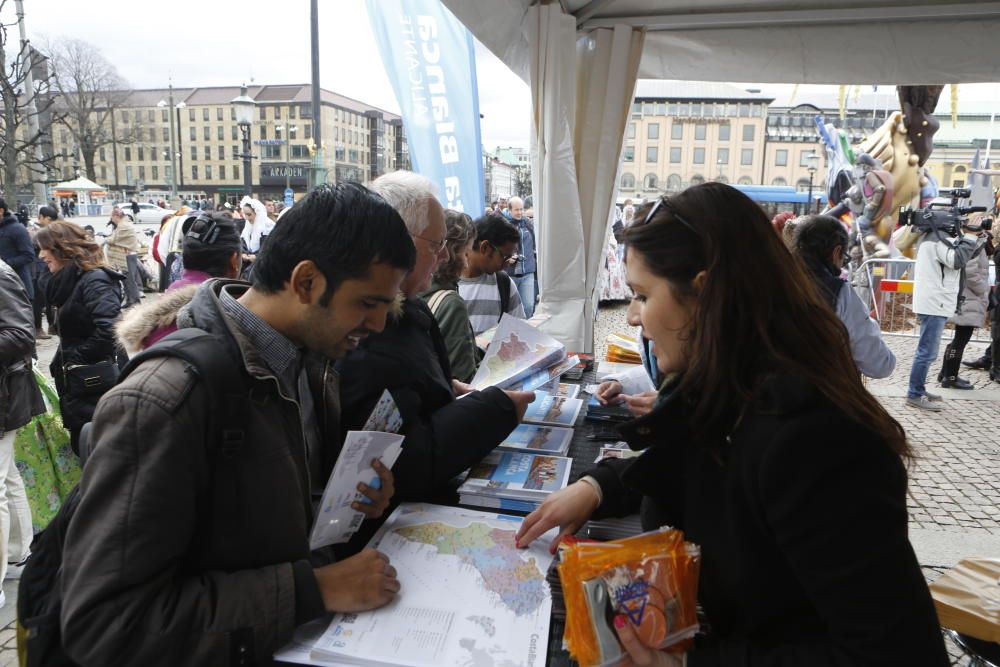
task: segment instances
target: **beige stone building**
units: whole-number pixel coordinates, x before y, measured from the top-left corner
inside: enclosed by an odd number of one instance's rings
[[[241,93],[239,87],[134,90],[107,121],[108,134],[116,139],[100,149],[95,157],[96,180],[115,192],[137,193],[169,192],[172,184],[170,102],[172,97],[177,188],[182,197],[205,193],[216,200],[236,200],[243,192],[242,160],[235,156],[242,152],[242,136],[230,101]],[[249,87],[248,95],[256,101],[255,120],[251,128],[252,180],[254,195],[279,198],[287,183],[298,195],[306,191],[313,141],[310,85],[267,85]],[[403,124],[399,116],[327,90],[321,90],[321,127],[328,180],[370,180],[386,172],[410,166]],[[69,129],[57,124],[52,132],[54,154],[61,156],[55,163],[60,177],[69,179],[81,164]]]
[[[647,199],[662,193],[677,192],[691,185],[710,180],[731,183],[758,183],[764,161],[765,124],[770,98],[757,92],[749,92],[727,84],[639,80],[626,130],[619,198]]]

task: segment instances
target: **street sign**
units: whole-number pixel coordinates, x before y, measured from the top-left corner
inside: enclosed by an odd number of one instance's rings
[[[290,188],[286,188],[284,191],[284,206],[289,207],[293,205],[293,190]]]

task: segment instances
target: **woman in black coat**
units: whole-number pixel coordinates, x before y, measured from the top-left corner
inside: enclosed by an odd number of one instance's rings
[[[523,522],[517,538],[522,547],[557,525],[561,535],[577,531],[588,518],[640,511],[644,529],[674,525],[703,550],[699,595],[710,629],[684,657],[644,648],[624,615],[614,619],[620,639],[637,664],[705,666],[772,666],[948,665],[947,657],[932,601],[907,535],[906,468],[911,452],[902,428],[865,389],[851,357],[846,329],[769,225],[766,215],[749,198],[731,187],[710,182],[641,209],[626,235],[628,280],[635,294],[630,314],[641,319],[644,333],[654,341],[659,369],[668,376],[652,412],[623,426],[623,437],[643,456],[600,464],[575,483],[551,496]]]
[[[116,341],[114,325],[121,313],[123,276],[105,266],[100,248],[78,226],[62,221],[56,221],[40,230],[36,236],[40,256],[47,264],[52,274],[46,289],[49,303],[57,308],[56,327],[61,342],[50,368],[59,395],[63,422],[71,434],[73,451],[78,452],[79,431],[92,417],[101,393],[75,391],[67,380],[70,368],[108,362],[116,362]]]

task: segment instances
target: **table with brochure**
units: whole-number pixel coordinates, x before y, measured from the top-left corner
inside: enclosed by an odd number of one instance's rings
[[[520,664],[561,666],[574,664],[562,645],[566,614],[558,574],[546,547],[557,529],[542,537],[528,550],[516,550],[512,540],[519,521],[551,491],[562,487],[593,466],[603,447],[617,441],[613,424],[587,421],[585,386],[594,382],[597,375],[590,369],[579,379],[558,378],[577,358],[547,346],[549,338],[519,329],[512,336],[502,321],[492,348],[503,348],[484,369],[493,379],[487,383],[479,373],[471,384],[480,387],[495,385],[540,390],[533,424],[526,425],[503,451],[498,450],[472,471],[452,497],[440,499],[440,504],[404,503],[393,513],[368,544],[390,555],[408,596],[384,608],[361,614],[335,614],[297,629],[295,639],[274,657],[295,664],[335,665],[410,666],[461,664]],[[350,493],[339,499],[332,477],[313,536],[316,545],[336,539],[322,536],[323,532],[349,535],[357,528],[348,503],[357,497]],[[399,445],[387,407],[381,401],[369,421],[374,434],[366,430],[352,435],[360,452],[382,447],[394,462]],[[513,378],[511,360],[527,350],[546,359]],[[441,601],[440,587],[463,591],[462,604]],[[352,462],[339,473],[347,479],[369,474]],[[512,500],[491,498],[492,486],[515,494]],[[477,486],[470,481],[478,474],[482,478]],[[579,535],[588,536],[587,525]],[[565,399],[553,399],[565,391]],[[491,485],[490,473],[498,477]]]

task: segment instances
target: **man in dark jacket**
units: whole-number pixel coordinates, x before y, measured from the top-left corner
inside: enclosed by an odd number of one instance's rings
[[[253,287],[238,281],[215,280],[205,283],[178,318],[178,327],[198,327],[216,336],[244,382],[225,397],[208,397],[206,385],[178,358],[156,358],[145,363],[104,396],[93,419],[94,450],[81,481],[80,502],[68,530],[64,554],[62,627],[65,650],[80,665],[268,665],[273,652],[291,639],[294,627],[330,611],[352,612],[376,608],[390,601],[400,586],[386,557],[371,549],[330,566],[311,559],[309,541],[315,492],[322,490],[340,449],[338,380],[329,363],[384,326],[386,313],[414,259],[414,247],[398,214],[361,186],[348,184],[316,189],[290,211],[255,269]],[[245,430],[227,434],[225,447],[206,438],[212,405],[238,405]],[[392,474],[373,460],[382,489],[360,488],[373,503],[354,507],[371,518],[382,515],[393,492]]]
[[[346,429],[359,429],[385,389],[389,390],[400,410],[406,438],[394,469],[398,500],[428,500],[441,491],[447,481],[483,458],[515,428],[534,396],[533,392],[508,392],[492,388],[456,399],[456,394],[468,393],[471,388],[453,380],[446,346],[433,314],[418,295],[427,291],[438,263],[447,256],[444,211],[434,196],[432,183],[411,172],[393,172],[379,178],[371,184],[402,216],[417,247],[417,263],[401,286],[405,299],[398,313],[391,315],[384,332],[371,337],[338,364],[342,379],[343,403]]]
[[[42,396],[33,375],[31,362],[35,349],[32,308],[23,284],[8,264],[0,260],[0,496],[4,497],[0,505],[0,527],[7,527],[0,534],[0,582],[5,577],[8,562],[18,562],[27,556],[33,534],[31,514],[23,482],[14,462],[14,439],[16,430],[29,422],[32,417],[45,412]],[[4,595],[0,590],[0,608],[5,603]]]
[[[33,291],[32,268],[36,257],[29,234],[25,225],[21,224],[8,208],[4,200],[0,198],[0,259],[7,263],[17,274],[23,283],[29,299],[33,299]]]

